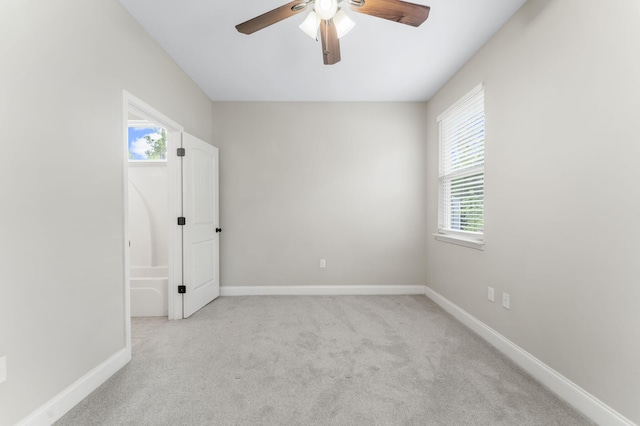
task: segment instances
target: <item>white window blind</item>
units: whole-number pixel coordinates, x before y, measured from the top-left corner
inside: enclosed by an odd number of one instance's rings
[[[438,117],[440,137],[439,198],[439,233],[462,233],[482,238],[484,228],[484,138],[485,132],[484,95],[483,86],[479,85]]]

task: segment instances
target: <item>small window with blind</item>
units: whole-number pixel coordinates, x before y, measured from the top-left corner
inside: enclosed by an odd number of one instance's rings
[[[439,127],[439,218],[437,239],[481,249],[483,242],[484,220],[484,140],[485,132],[484,91],[482,84],[475,88],[443,113],[437,119]]]

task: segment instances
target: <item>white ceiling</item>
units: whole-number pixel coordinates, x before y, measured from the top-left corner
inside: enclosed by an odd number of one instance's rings
[[[165,50],[208,95],[213,101],[426,101],[521,7],[525,0],[412,0],[432,7],[428,20],[417,28],[345,10],[356,24],[355,28],[340,40],[342,61],[327,67],[322,60],[321,44],[310,38],[297,28],[307,15],[306,11],[250,35],[238,34],[235,25],[287,3],[288,0],[119,0],[123,5]]]

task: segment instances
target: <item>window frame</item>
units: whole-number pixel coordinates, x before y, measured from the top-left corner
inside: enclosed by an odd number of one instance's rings
[[[477,165],[459,170],[446,174],[443,173],[443,140],[442,123],[443,119],[449,118],[458,109],[474,99],[481,94],[483,98],[482,107],[483,126],[486,127],[484,122],[486,118],[484,98],[484,84],[482,83],[475,87],[443,112],[436,119],[438,127],[438,157],[439,161],[438,172],[438,229],[437,233],[433,234],[436,240],[460,245],[471,248],[482,250],[484,249],[484,226],[482,232],[472,232],[452,229],[442,226],[444,220],[443,216],[442,205],[446,204],[443,199],[443,190],[442,186],[446,179],[448,179],[473,176],[482,173],[482,217],[483,223],[485,218],[484,212],[485,196],[484,169],[486,150],[484,143],[482,148],[483,158],[481,165]],[[486,130],[483,128],[483,135]]]

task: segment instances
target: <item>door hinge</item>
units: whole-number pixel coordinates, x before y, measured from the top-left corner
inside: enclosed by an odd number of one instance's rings
[[[186,152],[185,148],[177,148],[177,156],[184,157],[186,153]]]
[[[177,224],[181,226],[187,225],[186,224],[186,218],[184,217],[178,217],[177,220]]]
[[[186,292],[186,286],[184,285],[179,285],[178,288],[178,293],[181,294],[185,294]]]

